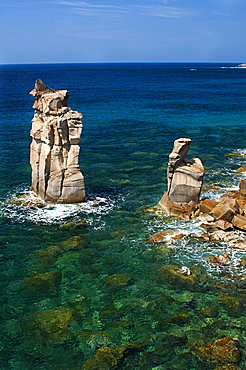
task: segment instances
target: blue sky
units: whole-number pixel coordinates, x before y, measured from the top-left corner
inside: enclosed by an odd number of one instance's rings
[[[58,63],[81,62],[230,62],[240,63],[246,61],[246,0],[91,0],[86,1],[66,0],[43,1],[35,0],[0,0],[0,63]]]

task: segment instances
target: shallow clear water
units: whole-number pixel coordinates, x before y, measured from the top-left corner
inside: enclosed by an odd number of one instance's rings
[[[246,162],[241,156],[224,156],[228,153],[240,154],[245,152],[246,90],[246,71],[226,68],[216,64],[75,64],[71,65],[38,65],[0,66],[1,85],[0,166],[1,287],[1,369],[147,369],[215,369],[219,364],[201,360],[191,348],[197,340],[207,342],[231,335],[240,342],[242,356],[240,366],[245,368],[244,352],[246,347],[245,285],[235,277],[245,274],[245,268],[238,261],[246,255],[241,251],[233,250],[223,243],[201,242],[195,237],[203,231],[199,228],[200,220],[185,221],[159,214],[143,211],[157,204],[166,188],[166,172],[168,157],[176,138],[189,136],[192,140],[189,156],[201,157],[206,170],[204,184],[222,186],[222,191],[203,190],[202,195],[216,199],[226,190],[237,186],[243,175],[236,175],[235,170]],[[81,141],[80,166],[84,175],[88,201],[79,205],[56,205],[39,208],[14,205],[10,200],[24,194],[30,196],[29,133],[33,111],[33,98],[28,95],[38,77],[54,89],[68,89],[70,93],[69,107],[83,113],[84,128]],[[187,284],[163,273],[163,267],[172,265],[190,269],[198,278],[197,284]],[[165,229],[174,229],[187,235],[175,243],[147,243],[152,234]],[[215,266],[206,262],[209,255],[228,253],[234,261],[230,266]],[[70,229],[63,225],[76,220],[85,220],[80,228]],[[100,349],[118,349],[106,359],[99,356]]]

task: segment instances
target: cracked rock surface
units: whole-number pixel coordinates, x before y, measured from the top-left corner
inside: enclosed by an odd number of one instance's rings
[[[79,167],[79,143],[82,131],[82,114],[76,111],[71,110],[68,106],[68,90],[53,90],[46,86],[41,80],[37,80],[34,89],[29,93],[36,98],[33,107],[35,111],[32,123],[32,128],[30,134],[32,138],[30,149],[30,162],[32,170],[32,182],[31,189],[45,201],[55,203],[77,203],[85,200],[84,178]]]

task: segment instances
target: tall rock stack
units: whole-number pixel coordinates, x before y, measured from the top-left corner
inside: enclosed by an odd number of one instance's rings
[[[35,111],[32,123],[32,128],[30,134],[32,138],[32,142],[30,148],[30,162],[32,170],[32,184],[31,189],[39,195],[44,201],[55,203],[77,203],[85,200],[84,178],[79,167],[79,153],[80,149],[79,144],[80,138],[82,131],[81,113],[71,110],[68,106],[68,90],[54,90],[48,87],[39,79],[35,84],[35,88],[29,93],[36,98],[33,107]]]
[[[185,138],[181,138],[174,141],[174,147],[172,152],[169,156],[168,171],[167,170],[168,190],[164,194],[159,203],[170,215],[178,216],[187,219],[191,218],[197,210],[204,173],[204,168],[200,159],[198,158],[193,158],[189,161],[185,161],[185,158],[188,152],[191,141],[191,139]]]

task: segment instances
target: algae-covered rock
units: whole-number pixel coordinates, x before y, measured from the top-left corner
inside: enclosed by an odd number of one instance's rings
[[[124,286],[129,284],[132,278],[127,275],[123,274],[114,274],[112,275],[111,275],[106,278],[106,282],[108,286]]]
[[[69,308],[61,308],[55,310],[53,309],[35,313],[27,318],[26,327],[25,326],[26,339],[31,338],[29,339],[33,340],[38,343],[45,343],[49,342],[54,343],[61,343],[67,340],[71,337],[70,326],[73,317],[74,311]]]
[[[115,369],[116,367],[123,358],[124,357],[129,354],[133,351],[137,349],[137,346],[132,344],[126,344],[128,345],[124,345],[112,347],[103,347],[97,350],[94,358],[86,360],[82,365],[80,369],[81,370],[106,370]]]
[[[224,365],[216,367],[214,370],[243,370],[237,366],[236,366],[232,364],[226,364],[228,365]]]
[[[214,318],[217,317],[218,313],[218,309],[215,307],[209,307],[205,308],[199,311],[199,314],[204,317]]]
[[[36,257],[37,262],[38,262],[43,265],[48,265],[54,263],[59,255],[60,254],[62,253],[61,248],[57,245],[53,245],[55,246],[50,246],[44,249],[37,250],[34,252],[34,256]]]
[[[43,265],[49,265],[54,263],[60,255],[69,251],[79,250],[83,248],[87,245],[87,241],[84,237],[80,236],[74,236],[62,242],[57,245],[50,246],[44,249],[37,250],[33,253],[36,259],[36,263],[37,262]]]
[[[169,255],[174,252],[174,249],[172,248],[170,248],[165,244],[160,243],[157,247],[156,245],[155,251],[156,251],[158,255],[165,256]]]
[[[31,277],[29,277],[24,279],[23,284],[24,288],[30,289],[43,288],[55,288],[56,283],[61,279],[61,273],[57,271],[52,271],[48,272]]]
[[[89,299],[84,296],[80,294],[76,294],[78,295],[74,295],[67,298],[67,302],[69,305],[70,306],[71,304],[72,309],[73,309],[76,316],[77,317],[84,317],[89,311],[91,307],[90,303],[91,303]]]
[[[223,155],[226,157],[230,157],[243,158],[243,155],[240,153],[227,153]]]
[[[86,221],[84,220],[74,220],[76,221],[72,221],[63,225],[61,225],[61,227],[62,229],[71,231],[83,228],[86,224]]]
[[[240,352],[237,343],[231,336],[227,336],[227,337],[220,339],[217,340],[204,346],[196,348],[195,352],[198,356],[204,360],[209,361],[215,362],[232,363],[238,363],[240,360]]]
[[[84,237],[80,236],[74,236],[64,241],[59,244],[62,251],[62,252],[66,252],[66,251],[79,249],[85,247],[87,243],[87,241]]]
[[[158,269],[157,274],[160,278],[165,280],[171,284],[177,285],[181,287],[183,286],[184,287],[188,289],[195,290],[199,285],[199,281],[197,275],[193,273],[186,267],[180,267],[172,265],[166,265],[162,266]]]
[[[168,321],[172,323],[173,323],[181,325],[186,323],[190,320],[191,316],[189,314],[182,312],[178,313],[177,313],[171,316]]]
[[[142,367],[139,368],[144,369],[154,369],[158,370],[165,369],[174,369],[172,365],[168,366],[167,362],[168,362],[175,358],[179,350],[178,347],[182,347],[186,344],[188,339],[185,333],[175,332],[171,333],[167,333],[162,331],[156,334],[155,338],[154,347],[150,347],[143,355]],[[183,367],[179,362],[179,366],[174,368],[179,369],[185,370],[189,368]],[[153,367],[153,364],[161,366]]]
[[[218,298],[218,301],[221,306],[226,310],[228,315],[233,317],[237,317],[243,315],[245,312],[245,304],[244,297],[239,297],[231,295],[227,293],[221,293]]]

